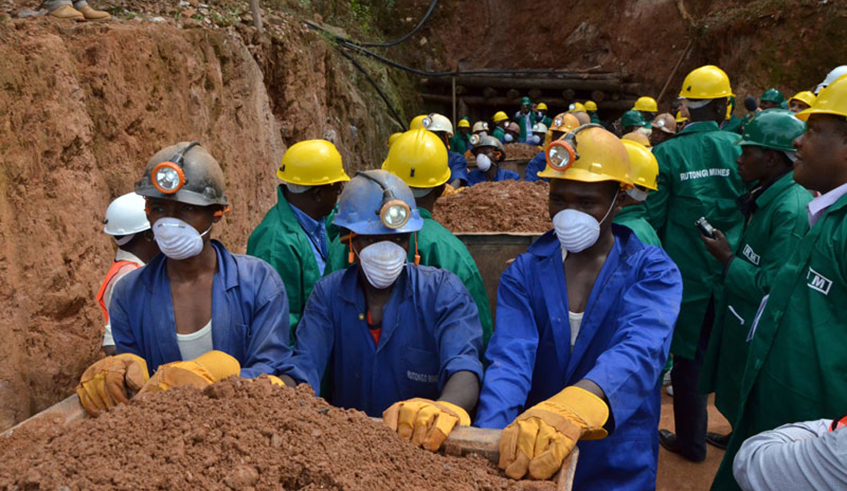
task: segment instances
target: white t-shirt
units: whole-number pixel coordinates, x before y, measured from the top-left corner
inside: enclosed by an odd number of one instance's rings
[[[184,361],[192,360],[200,356],[213,350],[213,344],[211,319],[204,327],[194,333],[186,334],[181,334],[177,333],[177,339],[179,350]]]
[[[570,340],[571,352],[572,352],[580,329],[582,320],[583,320],[584,312],[577,313],[569,311],[568,313],[570,328]]]

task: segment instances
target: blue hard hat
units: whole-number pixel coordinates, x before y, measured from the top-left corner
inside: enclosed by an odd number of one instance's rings
[[[345,186],[339,200],[338,211],[333,222],[336,226],[345,228],[359,235],[375,235],[412,233],[421,230],[423,221],[417,208],[411,189],[398,177],[384,170],[359,171]],[[391,228],[383,222],[383,209],[394,200],[398,200],[408,206],[409,218],[402,226]]]

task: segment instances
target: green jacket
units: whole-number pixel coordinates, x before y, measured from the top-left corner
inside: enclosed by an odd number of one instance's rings
[[[281,185],[278,189],[278,204],[268,211],[264,218],[248,239],[247,254],[263,259],[277,271],[284,283],[289,302],[289,310],[290,341],[293,346],[295,339],[295,331],[314,285],[322,276],[319,270],[307,236],[300,225],[283,194]],[[332,266],[345,256],[345,249],[337,240],[328,238],[328,256],[324,275],[333,271]],[[332,213],[327,219],[327,226],[331,224]]]
[[[519,112],[514,118],[520,128],[519,139],[525,141],[528,134],[531,135],[532,127],[537,121],[537,116],[535,112],[530,110],[530,112],[525,115]],[[529,118],[529,126],[527,126],[526,116],[530,117]]]
[[[429,266],[447,270],[455,274],[469,291],[477,306],[483,331],[483,352],[492,333],[492,318],[488,298],[481,275],[475,262],[464,244],[453,234],[432,218],[431,212],[419,207],[419,211],[424,221],[423,229],[417,233],[417,250],[421,258],[420,265]],[[408,260],[413,263],[415,254],[414,236],[412,235]]]
[[[720,130],[724,131],[733,132],[739,134],[739,135],[743,133],[742,120],[735,115],[731,115],[730,119],[724,122]]]
[[[546,126],[549,130],[549,128],[552,124],[553,121],[551,117],[545,115],[541,121],[540,122]]]
[[[646,245],[653,245],[661,247],[661,242],[656,232],[650,224],[645,218],[646,212],[643,205],[631,205],[622,209],[615,217],[613,223],[625,226],[631,229],[639,240]]]
[[[651,192],[646,201],[647,219],[657,232],[665,250],[679,267],[683,280],[683,299],[670,350],[674,355],[689,359],[694,359],[704,317],[712,295],[719,292],[723,265],[707,252],[695,223],[700,217],[706,217],[710,224],[723,232],[734,249],[740,238],[743,226],[743,217],[734,201],[745,192],[745,187],[737,173],[736,161],[742,150],[733,143],[739,138],[736,134],[720,131],[717,123],[710,121],[690,124],[674,137],[656,146],[653,152],[659,162],[658,191]]]
[[[459,154],[464,155],[466,151],[470,148],[469,141],[462,137],[462,133],[456,133],[450,140],[450,150]]]
[[[808,219],[806,206],[812,199],[811,193],[794,181],[792,172],[777,180],[756,199],[757,209],[749,220],[734,259],[725,270],[723,298],[716,303],[716,317],[701,378],[701,386],[705,392],[716,392],[715,405],[729,422],[734,422],[737,415],[741,379],[746,361],[748,345],[746,339],[762,299],[769,291],[774,278],[788,256],[797,246],[808,230]]]
[[[496,138],[502,142],[505,138],[505,130],[501,127],[497,126],[493,131],[491,135]]]
[[[733,436],[711,489],[723,491],[739,489],[732,476],[732,462],[743,440],[757,433],[788,423],[843,416],[847,407],[847,355],[847,311],[844,307],[844,300],[847,296],[847,194],[828,209],[793,250],[774,279],[766,306],[763,311],[751,342],[741,385],[739,415],[735,422]]]

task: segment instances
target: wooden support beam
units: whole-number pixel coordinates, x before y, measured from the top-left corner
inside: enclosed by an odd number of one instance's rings
[[[480,96],[460,96],[459,103],[468,106],[483,106],[494,107],[515,106],[519,105],[520,98],[494,97],[487,98]],[[623,98],[612,101],[604,101],[600,106],[600,110],[629,110],[634,104],[636,98]],[[421,93],[420,95],[424,102],[450,105],[452,102],[452,97],[448,95],[433,94]],[[573,100],[566,100],[562,98],[544,98],[540,99],[553,109],[566,109]]]

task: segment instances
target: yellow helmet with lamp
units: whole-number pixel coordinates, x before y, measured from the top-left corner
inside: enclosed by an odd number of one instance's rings
[[[553,141],[558,140],[562,134],[572,131],[581,125],[579,121],[572,113],[559,113],[553,120],[545,136],[545,147]]]
[[[633,184],[631,176],[629,156],[623,143],[613,134],[596,124],[588,124],[575,129],[547,146],[545,150],[547,165],[544,170],[538,173],[539,178],[566,179],[584,182],[618,181],[624,190],[632,188]]]
[[[575,102],[569,105],[569,111],[572,112],[585,112],[586,110],[585,106],[581,103],[577,102]]]
[[[421,115],[415,117],[410,123],[410,130],[421,129],[425,129],[430,123],[429,119],[429,115],[425,114]],[[426,124],[424,123],[426,119]]]

